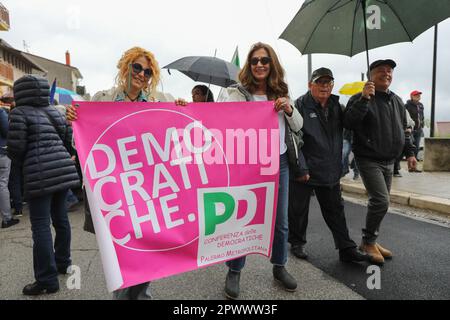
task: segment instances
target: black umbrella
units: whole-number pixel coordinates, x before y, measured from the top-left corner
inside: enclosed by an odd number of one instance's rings
[[[331,53],[352,56],[365,50],[367,54],[367,61],[369,65],[368,50],[390,44],[402,42],[411,42],[422,33],[450,16],[450,0],[306,0],[296,15],[286,28],[280,37],[294,45],[302,54],[321,53]]]
[[[163,67],[169,70],[170,74],[170,69],[174,69],[183,73],[195,81],[197,81],[217,85],[223,87],[227,87],[233,84],[237,83],[237,79],[239,70],[235,65],[215,57],[203,56],[190,56],[182,58]]]

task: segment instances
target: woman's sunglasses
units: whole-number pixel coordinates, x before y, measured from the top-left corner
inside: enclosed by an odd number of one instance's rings
[[[139,74],[143,71],[144,71],[144,75],[146,78],[150,78],[152,74],[152,73],[151,69],[147,68],[148,69],[144,69],[142,65],[138,63],[134,63],[131,65],[134,73]]]
[[[260,58],[256,57],[254,57],[250,59],[250,61],[251,65],[256,66],[260,61],[262,65],[266,65],[270,63],[271,62],[271,58],[269,57],[264,57]]]

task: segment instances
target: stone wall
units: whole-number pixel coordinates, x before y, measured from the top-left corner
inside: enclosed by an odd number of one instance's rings
[[[423,167],[424,171],[450,171],[450,138],[425,138],[425,142],[424,163]]]

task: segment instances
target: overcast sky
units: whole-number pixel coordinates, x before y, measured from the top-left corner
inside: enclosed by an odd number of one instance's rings
[[[83,83],[91,95],[100,90],[113,87],[117,62],[124,51],[133,46],[141,46],[153,52],[162,67],[183,56],[198,55],[214,55],[215,49],[219,58],[230,60],[236,47],[239,46],[240,60],[244,61],[251,44],[261,41],[271,44],[276,50],[287,73],[287,78],[292,98],[296,98],[307,90],[307,56],[302,56],[294,46],[278,38],[304,2],[300,0],[163,0],[142,1],[134,0],[121,1],[105,0],[0,0],[10,11],[11,28],[9,32],[1,32],[0,36],[16,48],[24,51],[24,40],[31,53],[65,63],[65,51],[70,50],[72,65],[78,67],[84,77]],[[434,33],[432,29],[420,35],[413,43],[396,44],[370,51],[370,59],[393,58],[398,64],[391,89],[406,101],[411,91],[416,89],[423,92],[422,101],[425,105],[427,119],[430,115],[433,44]],[[439,35],[436,114],[436,121],[450,121],[450,19],[439,24]],[[337,55],[313,54],[313,69],[324,66],[332,69],[336,78],[334,93],[346,82],[358,81],[365,70],[365,54],[359,54],[351,58]],[[163,69],[163,90],[175,96],[191,100],[190,91],[196,83],[181,73],[173,70],[170,75]],[[219,88],[212,85],[213,92],[217,95]],[[345,102],[349,99],[344,96],[341,101]]]

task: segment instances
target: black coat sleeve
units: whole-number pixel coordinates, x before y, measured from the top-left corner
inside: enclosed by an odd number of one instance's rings
[[[425,123],[425,119],[423,106],[422,104],[422,109],[421,107],[419,114],[420,122],[420,126],[423,130]]]
[[[401,99],[399,99],[399,103],[403,106],[402,110],[404,111],[402,112],[403,120],[402,118],[403,128],[405,132],[405,141],[404,148],[403,152],[406,157],[407,158],[411,157],[415,155],[415,151],[416,149],[413,142],[413,139],[410,132],[407,131],[408,126],[407,121],[407,117],[406,112],[409,112]]]
[[[306,160],[302,151],[300,150],[299,149],[298,158],[298,168],[299,168],[297,177],[301,177],[305,176],[309,174],[309,170]]]
[[[348,102],[344,113],[343,124],[346,129],[354,130],[364,119],[368,111],[369,105],[368,107],[369,100],[362,98],[361,94],[357,94],[359,95],[352,96]]]
[[[67,125],[66,128],[64,144],[71,156],[76,155],[76,151],[73,146],[72,143],[73,133],[73,129],[71,125]]]
[[[75,155],[75,151],[72,145],[72,141],[73,131],[72,127],[68,124],[65,116],[58,111],[56,110],[55,109],[56,113],[53,112],[52,115],[57,122],[57,128],[55,128],[65,147],[71,156]]]
[[[17,162],[18,163],[22,163],[27,149],[28,132],[28,128],[25,113],[19,108],[14,108],[10,114],[10,121],[8,134],[7,145],[7,150],[9,158]]]
[[[8,130],[9,126],[8,119],[8,115],[6,111],[2,108],[0,108],[0,134],[3,139],[7,139]]]
[[[306,160],[303,153],[301,148],[304,144],[302,140],[302,144],[300,145],[299,146],[297,162],[297,167],[298,169],[295,176],[297,177],[301,177],[305,176],[309,173],[309,169],[307,165]],[[300,98],[295,101],[295,108],[298,110],[302,117],[304,116],[303,113],[301,106],[301,98]],[[303,132],[304,131],[300,130],[300,136],[303,137]]]

